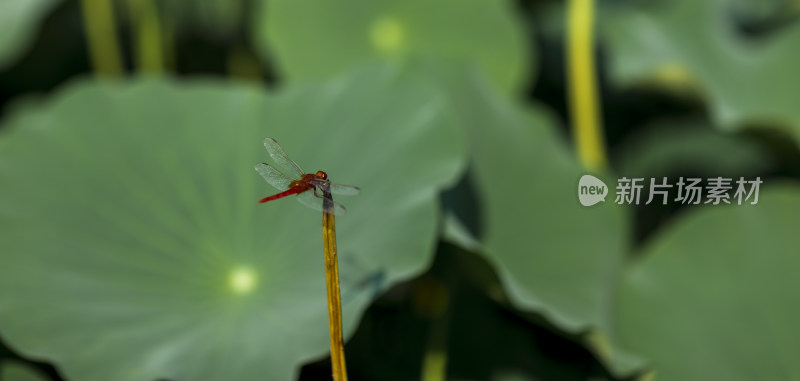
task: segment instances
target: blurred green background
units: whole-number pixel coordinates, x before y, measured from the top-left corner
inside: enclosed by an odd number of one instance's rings
[[[800,75],[800,3],[795,0],[341,0],[0,0],[0,381],[321,380],[331,379],[320,214],[288,199],[260,205],[255,201],[275,192],[252,168],[268,159],[262,139],[274,137],[306,171],[325,170],[333,181],[361,187],[359,197],[336,199],[349,209],[337,222],[347,366],[350,380],[497,381],[572,380],[800,380],[800,234]],[[762,179],[758,205],[614,204],[614,187],[621,177],[719,177]],[[575,194],[580,176],[595,173],[612,188],[606,203],[582,207]],[[576,143],[587,137],[582,119],[599,131],[600,161],[589,161]]]

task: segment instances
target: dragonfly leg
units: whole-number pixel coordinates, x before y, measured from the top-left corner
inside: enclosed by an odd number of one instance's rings
[[[316,197],[324,199],[324,192],[323,194],[319,194],[317,193],[318,189],[316,186],[312,189],[314,190],[314,194]],[[320,192],[323,192],[321,189]]]

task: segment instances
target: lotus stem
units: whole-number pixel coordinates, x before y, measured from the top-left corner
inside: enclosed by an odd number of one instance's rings
[[[129,0],[126,2],[133,29],[133,33],[135,42],[136,54],[135,59],[137,71],[141,72],[156,73],[156,74],[164,72],[165,67],[164,46],[163,39],[165,35],[158,9],[155,3],[151,0]]]
[[[323,212],[323,218],[322,222],[323,228],[324,252],[327,296],[327,300],[329,315],[329,323],[331,350],[331,356],[333,379],[335,381],[347,381],[344,351],[342,328],[341,298],[339,284],[338,261],[336,242],[335,223],[335,218],[333,214]],[[328,205],[332,205],[332,195],[328,192],[323,192],[324,196],[324,202]]]
[[[116,26],[112,3],[108,0],[82,0],[81,5],[84,21],[88,50],[93,71],[97,77],[120,77],[124,73],[119,45],[116,36]]]
[[[577,154],[584,168],[591,171],[596,171],[604,169],[608,163],[602,126],[593,47],[594,9],[594,0],[569,0],[567,21],[568,35],[567,47],[568,83],[568,89],[570,96],[570,111]]]

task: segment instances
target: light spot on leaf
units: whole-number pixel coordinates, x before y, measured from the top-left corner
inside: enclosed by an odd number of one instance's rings
[[[234,293],[239,294],[246,294],[252,291],[255,287],[257,283],[257,274],[251,269],[247,267],[239,267],[232,270],[229,277],[229,284]]]
[[[403,25],[399,21],[394,18],[389,17],[385,17],[379,19],[373,23],[370,33],[370,38],[373,45],[379,52],[385,55],[392,55],[396,54],[402,50],[405,44],[405,33]]]

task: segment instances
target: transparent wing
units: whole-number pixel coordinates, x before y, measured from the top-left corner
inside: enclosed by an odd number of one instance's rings
[[[354,186],[339,184],[330,184],[330,190],[332,194],[337,195],[354,196],[360,194],[360,188]]]
[[[353,186],[341,184],[335,184],[331,183],[327,180],[312,180],[311,183],[316,186],[321,190],[327,190],[331,193],[335,195],[353,196],[360,194],[360,188]]]
[[[346,212],[346,208],[342,205],[332,200],[330,202],[329,206],[325,207],[324,199],[315,195],[313,189],[299,194],[296,197],[299,202],[315,210],[329,213],[338,216],[344,215]]]
[[[260,163],[255,166],[255,170],[271,185],[279,190],[283,191],[289,189],[290,185],[293,180],[285,175],[275,168],[265,163]]]
[[[300,179],[304,173],[302,169],[292,160],[288,156],[280,145],[272,138],[266,138],[264,141],[264,145],[273,161],[280,167],[289,172],[289,176],[293,176],[297,179]]]

